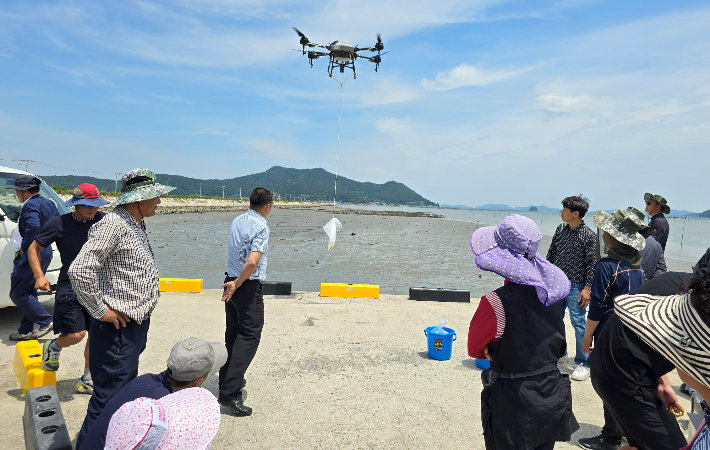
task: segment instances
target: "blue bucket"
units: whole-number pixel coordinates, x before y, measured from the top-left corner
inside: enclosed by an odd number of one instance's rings
[[[427,340],[428,349],[427,353],[430,358],[437,360],[448,360],[451,358],[452,344],[456,339],[456,334],[454,330],[447,327],[443,327],[443,332],[435,332],[431,330],[439,327],[434,326],[428,327],[424,330]]]
[[[482,369],[490,369],[490,361],[487,359],[480,359],[476,358],[475,361],[476,366]]]

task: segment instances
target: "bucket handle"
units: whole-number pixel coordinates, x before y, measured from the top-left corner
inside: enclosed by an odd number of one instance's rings
[[[456,333],[454,333],[453,336],[453,341],[451,342],[456,341],[457,337]]]

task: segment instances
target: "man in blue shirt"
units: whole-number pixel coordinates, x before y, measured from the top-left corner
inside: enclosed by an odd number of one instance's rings
[[[18,224],[18,229],[22,239],[20,250],[16,253],[11,280],[10,298],[23,314],[18,332],[10,334],[9,339],[13,341],[33,340],[42,337],[50,332],[52,328],[53,318],[40,303],[37,297],[36,281],[28,260],[27,251],[37,235],[46,222],[59,214],[56,205],[50,200],[43,197],[39,194],[40,179],[30,175],[25,175],[17,178],[13,187],[17,197],[23,204]],[[52,259],[53,253],[51,247],[46,247],[41,254],[41,272],[45,273]],[[39,326],[39,330],[34,330],[35,323]]]
[[[265,219],[273,209],[273,193],[268,189],[257,187],[251,192],[249,209],[233,221],[230,230],[228,245],[228,271],[226,275],[222,300],[225,304],[226,318],[225,340],[228,353],[227,363],[221,368],[219,375],[220,394],[217,401],[238,416],[250,416],[253,410],[243,404],[242,390],[244,383],[244,375],[257,351],[264,322],[264,309],[261,283],[266,277],[266,270],[269,230]]]
[[[653,236],[660,244],[664,252],[666,245],[669,235],[669,223],[663,214],[669,214],[671,209],[670,209],[665,198],[659,195],[654,195],[647,192],[644,196],[646,206],[645,210],[651,218],[648,226],[653,230]]]

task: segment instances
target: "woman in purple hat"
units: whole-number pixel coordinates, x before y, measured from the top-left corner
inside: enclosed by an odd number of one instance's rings
[[[568,441],[579,426],[572,411],[571,389],[569,377],[559,372],[557,362],[566,352],[565,329],[559,310],[548,306],[564,298],[570,291],[571,283],[561,270],[541,257],[538,252],[541,235],[539,228],[531,219],[515,214],[506,217],[499,226],[479,228],[472,235],[470,241],[476,264],[480,269],[493,272],[505,278],[505,285],[483,296],[471,322],[468,337],[468,352],[471,357],[491,360],[491,367],[482,373],[484,388],[481,394],[481,415],[486,449],[506,450],[552,450],[556,441]]]

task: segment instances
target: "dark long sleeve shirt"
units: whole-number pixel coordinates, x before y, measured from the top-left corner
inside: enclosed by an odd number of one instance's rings
[[[669,236],[669,224],[663,213],[658,213],[652,217],[650,221],[649,226],[653,231],[653,237],[660,243],[663,250],[665,251],[667,240]]]
[[[59,215],[56,205],[52,201],[45,198],[38,194],[35,194],[24,202],[19,219],[18,224],[19,233],[22,238],[21,249],[24,253],[18,264],[28,264],[28,259],[27,251],[30,246],[44,225],[52,218]],[[47,260],[51,259],[53,255],[51,247],[47,247],[42,250],[40,254],[42,260]]]
[[[594,277],[594,269],[596,262],[595,248],[596,244],[596,235],[583,222],[573,230],[565,223],[558,226],[553,237],[546,259],[564,272],[572,284],[583,284],[591,287]]]
[[[700,275],[705,273],[709,270],[710,264],[710,247],[698,262],[693,268],[693,275]]]
[[[642,263],[641,263],[646,279],[649,280],[663,273],[667,272],[667,267],[665,261],[663,249],[662,249],[660,244],[651,235],[645,239],[646,244],[643,250],[639,251],[642,258]]]
[[[614,299],[618,296],[632,293],[646,282],[645,276],[642,267],[632,268],[627,263],[611,258],[603,258],[596,263],[593,284],[591,288],[588,319],[600,322],[594,332],[594,337],[597,338],[603,329],[605,324],[614,313]]]

